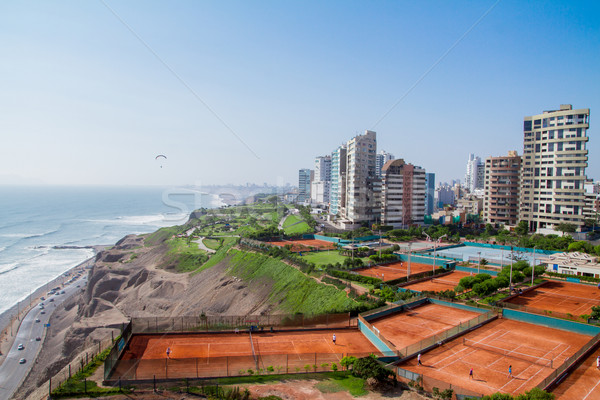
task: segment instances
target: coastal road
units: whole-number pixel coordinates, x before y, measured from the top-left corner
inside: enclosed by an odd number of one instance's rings
[[[43,309],[38,305],[32,308],[29,312],[23,319],[18,331],[15,336],[15,341],[0,369],[0,400],[10,399],[30,370],[36,359],[42,345],[44,336],[46,330],[51,328],[46,327],[54,310],[58,307],[73,295],[84,288],[87,281],[87,272],[85,272],[78,278],[70,284],[66,284],[61,290],[65,294],[53,295],[46,295],[46,300],[42,301]],[[18,350],[19,343],[23,345],[24,349]],[[25,363],[21,364],[20,359],[25,359]],[[36,338],[42,338],[38,342]]]

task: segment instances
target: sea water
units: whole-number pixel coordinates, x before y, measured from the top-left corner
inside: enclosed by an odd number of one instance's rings
[[[218,197],[183,188],[131,187],[126,188],[106,187],[0,186],[0,314],[20,301],[27,301],[31,293],[78,264],[93,256],[93,250],[84,246],[113,244],[126,235],[152,232],[161,227],[183,224],[187,221],[190,212],[200,207],[211,208],[221,206]]]

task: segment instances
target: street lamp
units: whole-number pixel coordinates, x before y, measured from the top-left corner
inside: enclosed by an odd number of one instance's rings
[[[534,276],[535,264],[536,246],[534,246],[533,251],[533,258],[532,271],[532,275],[531,286],[535,285],[534,284]]]
[[[441,237],[434,241],[434,253],[433,270],[433,274],[435,273],[436,263],[436,254],[437,244],[438,242],[441,243],[441,240],[445,237],[447,237],[447,234],[445,234],[441,236]]]
[[[409,280],[411,268],[411,247],[412,243],[409,243],[408,246],[408,261],[407,278],[407,283]]]
[[[514,259],[513,251],[513,247],[511,244],[511,258],[510,271],[509,290],[509,296],[512,292],[512,271]]]

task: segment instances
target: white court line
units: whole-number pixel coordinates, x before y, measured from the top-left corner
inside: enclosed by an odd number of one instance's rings
[[[598,382],[594,386],[582,400],[583,400],[587,399],[589,395],[593,392],[600,383],[600,380],[598,380]]]

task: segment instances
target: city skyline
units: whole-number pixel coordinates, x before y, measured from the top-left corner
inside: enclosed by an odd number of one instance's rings
[[[242,2],[162,3],[101,1],[90,3],[68,2],[0,3],[0,45],[3,51],[0,129],[5,139],[1,160],[0,183],[155,185],[244,183],[295,184],[300,168],[310,168],[315,157],[328,154],[348,138],[369,130],[377,131],[378,147],[436,174],[437,183],[464,178],[465,161],[472,152],[483,160],[515,150],[522,155],[523,118],[567,104],[591,110],[588,178],[600,180],[600,142],[595,139],[594,113],[599,103],[600,81],[597,66],[600,56],[600,6],[594,2],[568,3],[526,3],[508,1],[400,3],[325,2],[247,3]],[[160,163],[154,157],[160,153],[168,157]]]

